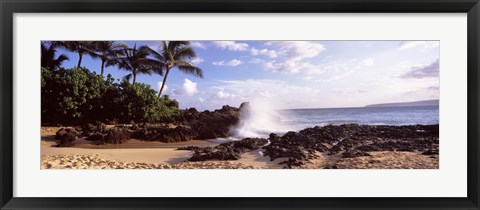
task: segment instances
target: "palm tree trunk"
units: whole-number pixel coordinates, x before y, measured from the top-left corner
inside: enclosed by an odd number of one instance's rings
[[[101,69],[101,75],[103,79],[104,73],[104,68],[105,62],[106,61],[102,60]]]
[[[158,95],[160,97],[162,93],[167,79],[169,72],[170,69],[167,69],[165,75],[163,79],[162,85]]]
[[[80,67],[83,55],[82,53],[79,53],[79,60],[77,66],[78,67]]]
[[[135,69],[134,71],[132,71],[133,76],[133,80],[132,83],[134,87],[136,84],[136,77],[137,73]]]

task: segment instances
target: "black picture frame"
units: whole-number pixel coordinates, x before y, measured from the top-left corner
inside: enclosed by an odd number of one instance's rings
[[[0,0],[1,14],[1,31],[0,110],[0,153],[1,157],[0,174],[0,209],[168,209],[325,209],[479,209],[479,154],[480,150],[478,142],[479,134],[479,66],[480,55],[479,50],[479,23],[480,5],[478,0],[364,0],[259,0],[251,1],[231,0],[227,1],[215,0],[95,0]],[[464,198],[348,198],[192,198],[36,198],[13,197],[13,139],[13,112],[15,108],[13,101],[13,39],[13,14],[18,13],[158,13],[168,13],[279,13],[394,13],[467,13],[468,23],[468,158],[468,196]]]

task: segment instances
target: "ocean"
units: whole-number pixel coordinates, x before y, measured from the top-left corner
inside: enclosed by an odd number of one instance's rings
[[[349,108],[307,109],[281,110],[277,111],[277,112],[281,118],[281,123],[290,127],[294,127],[300,129],[317,125],[322,126],[330,124],[336,125],[343,124],[348,124],[352,123],[370,125],[411,125],[420,124],[424,125],[435,124],[439,124],[439,106],[417,106],[415,107],[371,107]]]
[[[298,131],[309,127],[320,126],[324,126],[329,124],[336,125],[353,123],[367,125],[411,125],[420,124],[424,125],[439,124],[439,106],[412,106],[408,107],[404,106],[402,107],[370,107],[348,108],[332,108],[310,109],[297,109],[269,111],[261,110],[253,111],[249,116],[241,118],[238,126],[234,129],[233,136],[238,138],[245,137],[266,137],[270,133],[276,133],[280,134],[290,131]]]

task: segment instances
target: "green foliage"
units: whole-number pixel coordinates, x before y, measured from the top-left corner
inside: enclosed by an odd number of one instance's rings
[[[54,72],[42,67],[42,79],[41,83],[42,87],[42,124],[79,124],[98,121],[106,122],[115,121],[121,123],[129,123],[130,121],[141,122],[159,122],[166,118],[179,113],[178,106],[178,102],[171,100],[167,97],[159,98],[154,90],[148,85],[140,83],[134,86],[125,81],[116,84],[110,74],[104,81],[101,76],[91,72],[86,68],[60,69]]]

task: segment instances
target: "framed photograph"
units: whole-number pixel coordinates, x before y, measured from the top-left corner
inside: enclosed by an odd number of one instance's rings
[[[479,12],[478,0],[391,1],[253,1],[133,1],[1,1],[2,20],[1,47],[1,140],[0,209],[118,209],[373,209],[479,209],[478,152]]]

